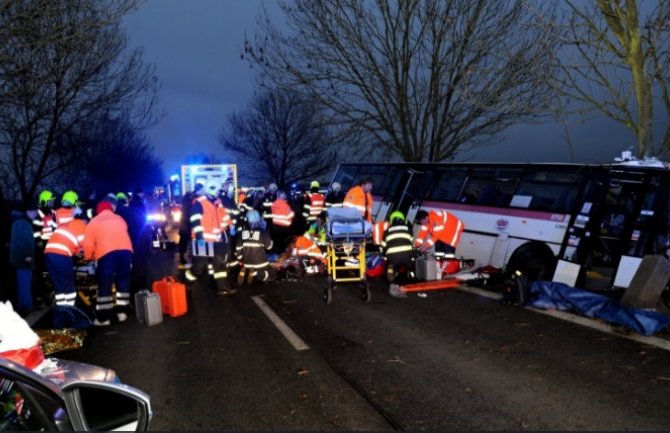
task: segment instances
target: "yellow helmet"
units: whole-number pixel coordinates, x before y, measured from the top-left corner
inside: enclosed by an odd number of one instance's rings
[[[316,189],[320,188],[320,183],[317,181],[312,181],[310,185],[310,189],[313,188],[318,188]]]
[[[43,206],[54,200],[54,196],[52,192],[47,190],[44,190],[40,192],[38,202],[39,206]]]
[[[76,205],[78,201],[78,197],[77,193],[71,190],[67,190],[63,195],[61,199],[61,205],[65,206],[68,205]]]

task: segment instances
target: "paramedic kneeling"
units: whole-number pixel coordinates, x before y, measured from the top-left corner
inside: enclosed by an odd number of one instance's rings
[[[431,210],[428,212],[424,210],[420,210],[416,215],[415,223],[420,224],[420,230],[415,239],[414,245],[420,253],[424,253],[435,244],[435,258],[453,257],[457,246],[464,228],[462,221],[452,214],[443,210]]]

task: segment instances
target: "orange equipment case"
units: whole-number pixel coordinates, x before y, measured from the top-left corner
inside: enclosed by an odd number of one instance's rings
[[[173,277],[169,276],[157,281],[153,282],[152,287],[152,291],[160,296],[163,314],[167,314],[173,317],[181,316],[187,312],[186,288],[184,284],[175,281]]]

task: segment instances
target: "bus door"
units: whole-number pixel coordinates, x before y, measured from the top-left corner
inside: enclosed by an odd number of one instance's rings
[[[404,172],[395,197],[393,200],[396,204],[395,210],[399,210],[405,214],[407,220],[413,221],[418,210],[418,206],[426,193],[427,186],[433,177],[433,170],[425,170],[421,171],[411,168]]]
[[[632,171],[612,171],[609,176],[593,184],[591,190],[586,193],[580,212],[574,219],[574,224],[570,227],[564,258],[581,265],[577,284],[585,289],[597,291],[610,290],[614,287],[627,287],[641,259],[631,256],[631,245],[639,245],[640,232],[639,227],[647,218],[640,219],[640,212],[643,202],[648,195],[650,185],[642,172]]]

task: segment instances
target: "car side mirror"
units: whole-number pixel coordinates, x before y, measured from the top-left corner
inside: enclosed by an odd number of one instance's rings
[[[135,431],[146,431],[152,415],[149,396],[143,392],[129,386],[104,382],[78,381],[63,386],[62,390],[68,415],[74,431],[108,431],[112,430]]]

